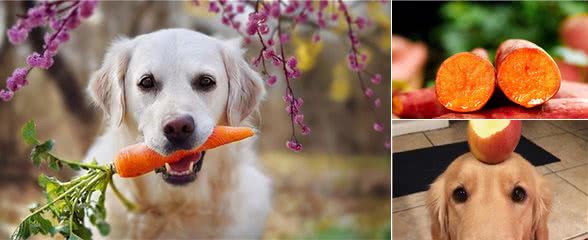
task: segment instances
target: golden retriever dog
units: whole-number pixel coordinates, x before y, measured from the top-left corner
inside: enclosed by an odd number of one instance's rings
[[[489,165],[477,160],[471,153],[467,153],[454,160],[443,174],[438,177],[430,187],[427,198],[427,203],[432,224],[431,228],[432,238],[436,240],[461,240],[465,239],[488,240],[543,240],[548,239],[547,219],[551,208],[551,193],[546,181],[527,160],[515,153],[507,160],[499,164]]]
[[[102,109],[107,116],[103,134],[94,143],[87,154],[86,161],[95,159],[100,163],[110,163],[119,150],[128,145],[143,142],[161,154],[168,154],[181,149],[192,149],[204,143],[215,125],[247,125],[251,114],[256,111],[265,90],[262,80],[243,58],[240,40],[220,40],[194,31],[182,29],[166,29],[129,39],[120,39],[114,42],[107,52],[102,67],[92,76],[88,89],[94,103]],[[270,208],[270,179],[264,175],[256,164],[257,157],[252,145],[254,140],[246,140],[190,156],[141,177],[129,179],[114,178],[114,182],[123,194],[139,205],[140,211],[130,212],[124,207],[109,188],[106,195],[107,220],[111,225],[111,232],[106,239],[255,239],[261,237]],[[94,238],[101,236],[95,231]]]

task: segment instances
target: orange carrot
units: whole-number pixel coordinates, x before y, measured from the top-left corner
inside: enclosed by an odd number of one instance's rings
[[[550,55],[541,48],[533,43],[522,39],[512,39],[503,42],[499,47],[496,54],[497,78],[498,85],[506,97],[515,103],[525,107],[530,108],[544,103],[555,95],[560,87],[561,75],[557,65]]]
[[[142,175],[165,165],[165,163],[173,163],[187,156],[200,152],[218,147],[222,145],[237,141],[253,136],[254,132],[251,128],[243,127],[236,127],[218,126],[213,129],[212,133],[208,138],[206,142],[196,149],[190,150],[179,150],[167,156],[163,156],[149,147],[145,143],[140,143],[125,147],[117,155],[114,162],[114,166],[117,173],[122,177],[134,177]]]
[[[448,110],[437,101],[434,88],[425,88],[423,89],[419,89],[408,92],[394,94],[392,98],[392,111],[394,115],[403,118],[433,118],[451,112]]]
[[[439,68],[436,78],[435,87],[437,99],[445,108],[458,112],[472,112],[481,109],[491,98],[495,88],[495,71],[492,63],[488,60],[486,51],[479,48],[469,52],[464,52],[455,54],[444,61]]]

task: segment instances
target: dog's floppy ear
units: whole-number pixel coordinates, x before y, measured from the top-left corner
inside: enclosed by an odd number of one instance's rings
[[[101,68],[92,75],[88,87],[88,91],[94,103],[102,109],[110,120],[121,125],[126,110],[125,87],[125,76],[130,59],[132,47],[132,41],[126,38],[122,38],[117,40],[111,45],[106,54]]]
[[[549,240],[547,223],[548,221],[548,217],[551,210],[552,204],[552,196],[550,187],[548,183],[539,173],[535,173],[536,186],[537,190],[536,189],[537,195],[533,204],[533,229],[535,237],[534,240]]]
[[[443,174],[436,179],[434,183],[430,185],[430,189],[428,190],[427,195],[426,204],[429,211],[431,222],[431,234],[433,240],[448,240],[448,231],[447,226],[448,222],[447,211],[447,198],[445,195],[445,182]]]
[[[237,125],[247,118],[257,107],[265,93],[265,89],[264,84],[259,74],[253,70],[243,58],[243,51],[241,48],[241,38],[227,40],[222,43],[222,54],[228,79],[229,92],[226,113],[229,125]]]

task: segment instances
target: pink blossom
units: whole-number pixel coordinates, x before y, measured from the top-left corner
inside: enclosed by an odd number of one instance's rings
[[[90,17],[93,13],[98,3],[97,0],[82,0],[80,3],[80,11],[79,13],[80,17],[85,18],[86,18]]]
[[[356,18],[355,23],[360,30],[364,28],[366,26],[367,20],[363,17],[360,16]]]
[[[384,130],[384,126],[380,123],[379,122],[375,122],[373,125],[373,129],[377,132],[382,132]]]
[[[374,95],[374,93],[372,89],[370,88],[366,88],[364,92],[365,96],[369,97],[367,98],[372,98]]]
[[[217,3],[218,2],[212,1],[209,3],[209,7],[208,11],[211,12],[217,13],[220,12],[220,9]]]
[[[24,29],[21,28],[16,25],[15,25],[7,31],[7,33],[9,40],[11,43],[16,45],[21,43],[25,41],[27,38],[30,30]]]
[[[338,16],[337,13],[333,13],[330,18],[332,21],[337,21],[338,20]]]
[[[299,3],[296,1],[291,1],[287,7],[286,6],[285,13],[287,14],[291,14],[295,12],[298,8],[299,7]]]
[[[258,29],[261,34],[265,34],[269,33],[269,28],[267,24],[261,24]]]
[[[271,16],[275,18],[278,18],[280,15],[280,5],[279,1],[275,1],[270,5],[269,14]]]
[[[379,108],[381,105],[381,100],[380,98],[376,98],[374,101],[374,107]]]
[[[324,9],[328,6],[329,2],[328,0],[320,0],[319,3],[319,9],[322,10]]]
[[[60,43],[66,42],[68,41],[70,37],[69,38],[69,33],[66,31],[61,31],[63,32],[59,32],[56,36],[55,40],[59,41],[57,42]]]
[[[26,68],[17,68],[7,80],[7,87],[11,92],[15,92],[22,88],[24,86],[28,84],[26,77],[28,73],[28,69]]]
[[[0,89],[0,99],[2,99],[4,101],[10,101],[12,99],[14,92],[8,90],[2,89]]]
[[[287,147],[293,151],[298,152],[300,152],[302,149],[302,145],[296,140],[295,140],[292,139],[287,141]]]
[[[232,4],[228,4],[224,7],[224,11],[227,12],[232,12],[233,10],[233,6]]]
[[[290,38],[290,36],[291,35],[287,34],[284,33],[280,35],[280,42],[285,44],[285,43],[289,42]]]
[[[312,39],[313,43],[316,43],[320,41],[320,35],[318,33],[314,33],[312,36]]]
[[[374,74],[371,78],[371,82],[376,85],[380,84],[382,79],[382,76],[379,74]]]
[[[275,75],[270,75],[270,76],[266,81],[269,86],[272,86],[276,84],[277,80],[277,76]]]
[[[63,20],[55,18],[51,18],[50,23],[49,21],[49,25],[53,30],[57,30],[56,31],[60,29],[62,24]]]
[[[297,114],[294,118],[294,122],[298,124],[302,124],[304,121],[304,115],[302,114]]]
[[[33,53],[27,57],[27,64],[32,67],[36,67],[44,69],[46,69],[50,68],[53,64],[53,58],[50,56],[45,55],[47,54],[42,55],[36,52]]]
[[[46,16],[46,9],[45,5],[41,5],[36,7],[30,8],[27,12],[27,17],[25,21],[28,27],[27,28],[31,28],[37,27],[43,24]]]
[[[384,145],[386,149],[390,149],[391,147],[391,142],[389,138],[387,138],[384,143]]]
[[[302,135],[309,135],[311,132],[310,126],[309,128],[307,125],[303,125],[302,127],[301,125],[301,131]]]
[[[78,27],[81,22],[81,21],[77,14],[74,13],[71,18],[68,19],[65,26],[68,29],[73,29],[77,27]],[[72,11],[77,11],[77,9],[76,9]]]
[[[291,57],[287,60],[287,66],[292,69],[295,69],[297,65],[297,59],[293,56]]]
[[[237,13],[243,13],[245,9],[245,6],[243,4],[239,4],[238,6],[237,4],[236,11],[237,9]]]

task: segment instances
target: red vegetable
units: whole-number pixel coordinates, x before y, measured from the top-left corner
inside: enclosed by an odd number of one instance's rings
[[[584,83],[567,81],[562,81],[561,86],[558,92],[554,97],[555,98],[587,98],[588,100],[588,83]]]
[[[545,119],[588,119],[588,99],[578,98],[562,98],[560,99],[552,99],[540,106],[533,108],[525,108],[518,106],[504,106],[486,110],[479,111],[475,113],[469,113],[465,114],[461,113],[451,113],[440,116],[437,118],[448,119],[469,119],[476,118],[499,119],[532,119],[536,118]]]
[[[392,100],[392,113],[399,117],[416,119],[421,118],[433,118],[451,112],[438,102],[436,97],[434,88],[423,88],[425,89],[420,89],[409,92],[401,93],[393,95]]]

